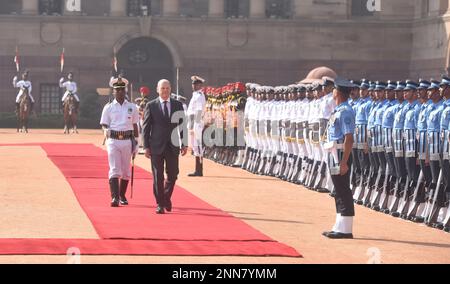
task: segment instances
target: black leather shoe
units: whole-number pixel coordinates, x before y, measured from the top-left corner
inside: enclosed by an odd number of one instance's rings
[[[353,235],[351,234],[345,234],[337,232],[331,232],[325,236],[331,239],[353,239]]]
[[[166,204],[165,209],[167,212],[171,212],[172,210],[172,203],[169,201],[167,205]]]
[[[444,229],[444,225],[441,223],[436,223],[438,224],[434,224],[433,228],[440,230],[443,230]]]
[[[126,198],[125,197],[121,197],[120,200],[120,205],[125,206],[129,205],[129,204]]]
[[[426,220],[422,217],[415,217],[412,221],[416,223],[424,223],[425,221]]]
[[[396,212],[392,212],[391,215],[392,216],[396,218],[400,217],[400,213]]]
[[[450,233],[450,227],[444,227],[443,231],[444,230],[446,232]]]
[[[111,202],[111,207],[119,207],[119,200],[115,198],[113,198]]]
[[[323,236],[328,237],[329,234],[333,234],[336,232],[332,231],[326,231],[322,233]]]
[[[203,175],[199,173],[194,173],[196,172],[189,174],[188,173],[188,177],[202,177]]]
[[[156,214],[164,214],[165,212],[163,207],[158,206],[156,210]]]

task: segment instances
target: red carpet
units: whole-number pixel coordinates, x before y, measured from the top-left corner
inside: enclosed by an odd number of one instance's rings
[[[135,170],[134,199],[129,199],[130,203],[128,207],[113,208],[109,206],[110,197],[107,174],[108,170],[107,156],[105,151],[92,145],[84,144],[40,144],[50,159],[61,171],[71,186],[81,206],[91,221],[101,240],[62,240],[26,239],[0,239],[0,254],[65,254],[68,247],[74,246],[80,248],[83,254],[120,255],[224,255],[283,256],[300,257],[299,253],[292,248],[277,242],[229,214],[208,204],[177,185],[172,199],[174,206],[172,213],[161,215],[155,214],[154,199],[152,189],[152,178],[150,173],[138,167]]]

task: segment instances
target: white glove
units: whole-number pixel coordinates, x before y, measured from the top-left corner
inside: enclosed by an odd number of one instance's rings
[[[66,78],[62,77],[61,76],[60,83],[63,83],[65,79]]]
[[[106,128],[102,131],[104,131],[104,137],[107,138],[110,136],[110,130]]]

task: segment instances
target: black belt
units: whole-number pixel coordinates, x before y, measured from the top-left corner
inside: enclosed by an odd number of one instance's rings
[[[128,131],[117,131],[111,130],[109,138],[116,140],[128,140],[132,138],[133,136],[133,132],[132,130]]]

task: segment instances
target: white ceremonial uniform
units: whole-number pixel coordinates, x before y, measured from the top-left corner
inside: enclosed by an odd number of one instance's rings
[[[108,125],[109,131],[134,131],[133,125],[139,123],[139,113],[136,105],[125,100],[121,106],[115,99],[114,101],[106,105],[103,110],[100,125]],[[132,155],[132,146],[131,139],[123,140],[116,140],[108,137],[106,144],[108,153],[109,167],[109,179],[114,178],[121,178],[124,180],[129,180],[131,176],[130,164]]]
[[[190,135],[190,141],[195,157],[203,157],[203,138],[204,122],[201,116],[200,118],[194,119],[193,126],[193,134]],[[205,112],[206,102],[205,96],[202,91],[193,92],[192,98],[189,104],[187,111],[187,116],[197,116],[200,112],[203,117]]]
[[[319,113],[318,116],[319,120],[329,120],[336,106],[335,102],[333,98],[332,93],[331,93],[327,95],[326,95],[320,99],[319,110],[318,108]],[[320,155],[322,158],[321,160],[325,162],[327,161],[327,155],[325,154],[323,146],[325,141],[323,141],[321,136],[320,151]]]
[[[264,101],[262,102],[261,113],[261,119],[260,117],[261,124],[260,124],[262,128],[261,131],[262,135],[261,137],[261,141],[263,152],[262,158],[263,157],[270,157],[270,146],[269,142],[270,142],[269,138],[270,138],[268,131],[267,132],[268,128],[267,124],[269,119],[270,121],[270,105],[269,101]]]
[[[300,154],[300,145],[298,144],[297,133],[297,124],[299,123],[299,119],[302,105],[302,101],[298,99],[299,100],[294,101],[293,104],[293,108],[291,111],[291,123],[295,124],[296,125],[295,132],[292,134],[295,135],[291,137],[292,139],[293,151],[294,155],[299,156]]]
[[[80,100],[77,94],[77,86],[76,82],[72,81],[68,81],[64,82],[64,78],[61,78],[59,82],[60,89],[61,88],[65,88],[66,90],[62,98],[62,102],[64,102],[66,98],[70,93],[73,94],[75,99],[79,102],[80,102]]]
[[[303,126],[305,112],[307,107],[308,100],[309,99],[305,98],[304,99],[299,101],[297,108],[296,121],[296,123],[300,124],[300,128],[303,132],[304,124]],[[297,131],[297,140],[299,151],[298,155],[303,159],[305,157],[306,153],[306,148],[304,138],[304,133],[300,133],[300,131]]]
[[[281,107],[282,105],[280,101],[274,101],[273,103],[274,105],[271,112],[272,128],[271,143],[272,141],[272,149],[275,155],[280,151],[281,151],[280,146],[280,140],[281,134],[279,126],[279,122],[281,118],[280,115],[281,111]]]
[[[253,107],[254,101],[253,97],[248,97],[244,111],[244,121],[247,121],[248,125],[248,129],[245,129],[245,140],[247,147],[253,147],[251,134],[250,129],[251,122],[250,121],[250,114],[251,110]]]
[[[333,113],[336,107],[336,104],[333,98],[333,94],[331,93],[326,95],[322,98],[320,107],[319,112],[319,119],[328,121]],[[327,152],[324,148],[324,144],[326,141],[321,140],[320,147],[321,148],[322,162],[327,162],[328,157]],[[333,184],[329,170],[327,170],[326,173],[326,179],[325,184],[328,189],[332,189],[333,188]]]
[[[305,144],[304,151],[305,149],[304,157],[308,159],[312,159],[312,151],[310,143],[309,130],[308,131],[309,125],[308,126],[309,123],[310,111],[312,107],[313,100],[311,100],[307,98],[305,98],[303,108],[303,114],[301,118],[302,123],[303,122],[306,127],[303,128],[303,133]]]
[[[256,106],[255,104],[254,114],[256,125],[256,146],[255,148],[260,151],[263,150],[262,144],[261,141],[261,121],[262,115],[261,117],[262,107],[262,101],[257,101]]]
[[[19,92],[16,97],[16,103],[19,103],[21,95],[23,94],[23,91],[26,87],[28,90],[28,94],[32,102],[35,103],[35,101],[32,95],[32,83],[28,80],[24,81],[24,80],[17,81],[17,77],[16,75],[13,79],[13,84],[14,88],[20,88]]]
[[[320,109],[319,111],[320,106],[321,98],[319,99],[314,99],[311,104],[310,107],[309,120],[309,124],[311,125],[315,123],[319,123],[319,117]],[[321,161],[320,148],[319,144],[317,144],[317,141],[313,141],[312,139],[313,135],[313,131],[311,131],[310,134],[310,140],[311,144],[312,156],[310,156],[310,158],[315,160],[316,161]]]

